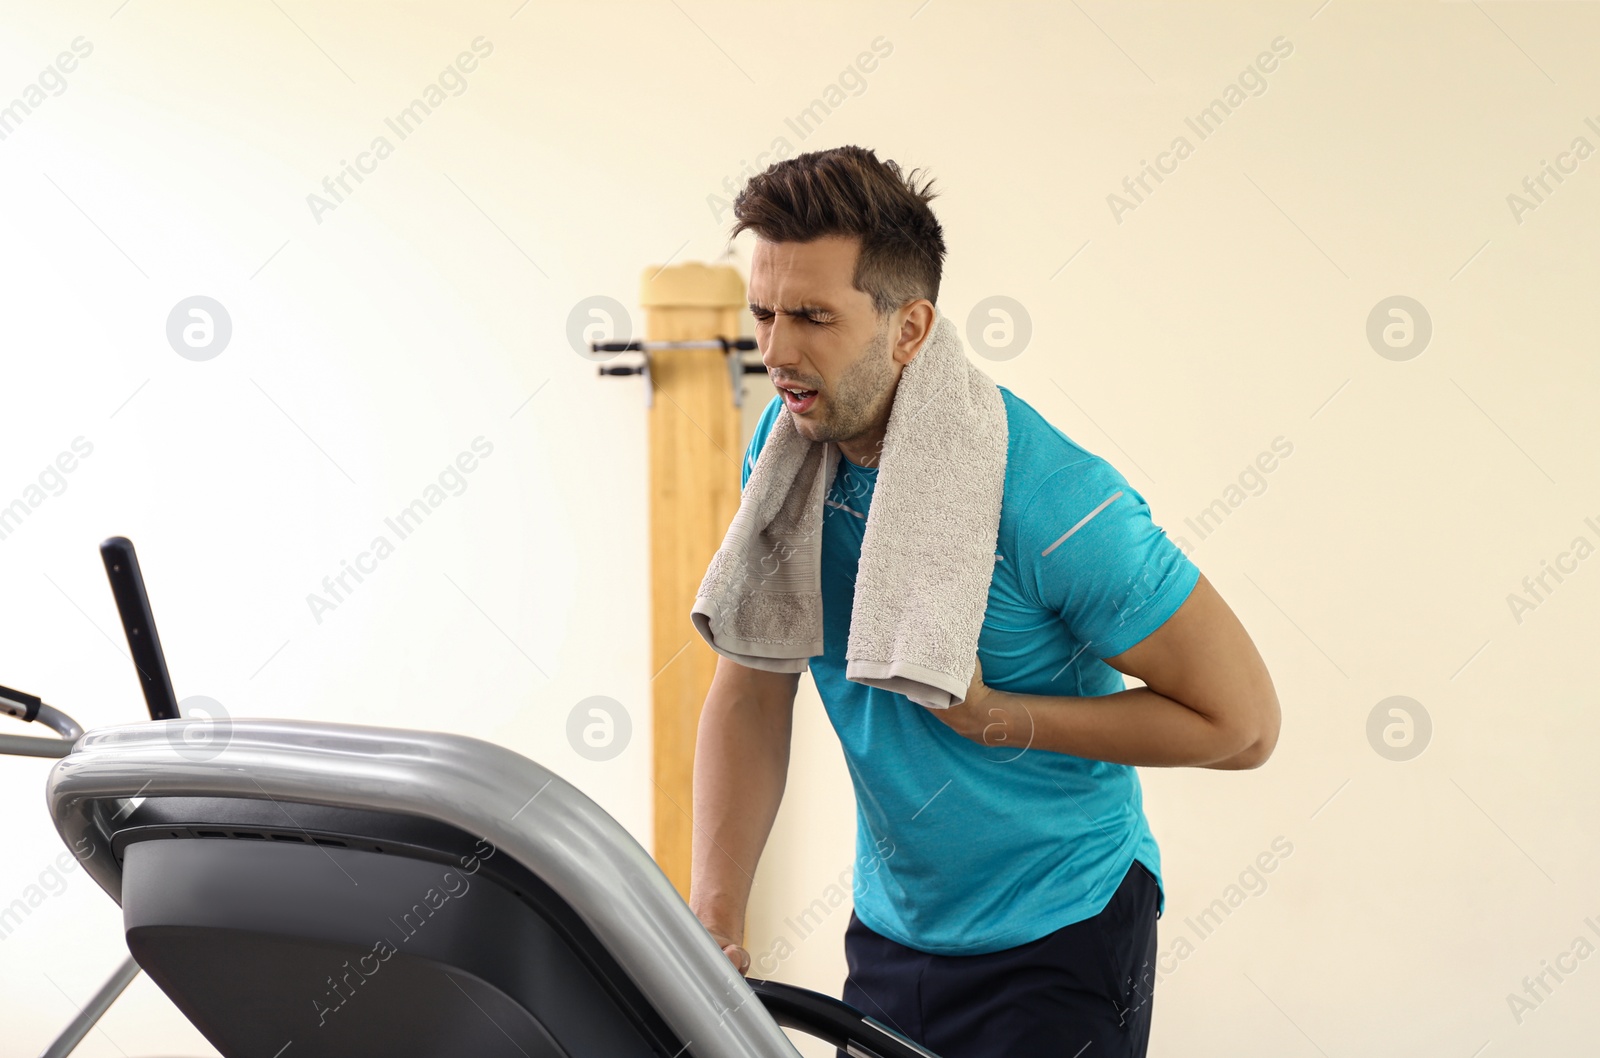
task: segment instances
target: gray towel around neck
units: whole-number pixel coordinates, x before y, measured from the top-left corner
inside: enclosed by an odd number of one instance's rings
[[[995,383],[966,358],[955,323],[937,311],[935,324],[917,355],[902,369],[888,423],[858,565],[846,657],[846,679],[904,695],[921,705],[939,710],[962,702],[970,685],[994,567],[1009,438],[1003,399]],[[786,406],[779,414],[746,483],[738,511],[705,574],[690,616],[697,630],[718,653],[751,668],[777,672],[801,672],[824,650],[820,566],[824,503],[842,455],[835,442],[811,442],[799,433]]]

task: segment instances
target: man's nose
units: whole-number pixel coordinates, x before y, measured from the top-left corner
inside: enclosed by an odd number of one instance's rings
[[[769,373],[778,372],[790,372],[801,360],[801,350],[798,343],[795,339],[792,325],[786,325],[784,321],[776,320],[767,329],[766,337],[758,343],[762,361]]]

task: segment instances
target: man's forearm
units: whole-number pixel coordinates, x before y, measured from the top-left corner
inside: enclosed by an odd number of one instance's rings
[[[710,700],[701,717],[694,762],[694,818],[690,905],[702,922],[725,931],[734,942],[741,942],[746,908],[755,870],[781,802],[788,759],[788,740],[771,738],[754,710],[721,700]]]
[[[1020,694],[991,688],[983,703],[982,733],[974,739],[986,745],[1049,750],[1096,760],[1139,766],[1192,766],[1224,769],[1253,767],[1257,734],[1234,726],[1224,726],[1175,700],[1144,686],[1100,696],[1063,697]]]

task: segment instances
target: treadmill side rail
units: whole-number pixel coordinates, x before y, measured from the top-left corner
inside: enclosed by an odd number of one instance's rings
[[[208,734],[211,721],[178,719],[91,730],[50,772],[46,796],[59,834],[98,884],[121,904],[122,870],[109,838],[137,797],[236,797],[281,802],[290,816],[295,802],[388,812],[436,820],[481,838],[537,874],[583,920],[696,1058],[799,1058],[799,1053],[643,848],[623,827],[589,798],[548,769],[501,746],[459,735],[309,721],[233,720],[225,745],[198,754],[185,739],[188,726]]]

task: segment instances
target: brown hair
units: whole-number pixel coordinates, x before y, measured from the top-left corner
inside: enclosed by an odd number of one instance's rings
[[[880,161],[872,150],[854,146],[841,146],[780,161],[750,179],[733,203],[735,222],[729,238],[750,229],[769,241],[808,242],[827,235],[858,236],[860,248],[851,285],[870,296],[880,317],[919,297],[937,303],[945,246],[941,227],[927,203],[936,194],[929,179],[919,188],[915,182],[919,169],[902,178],[900,167],[892,160]]]

